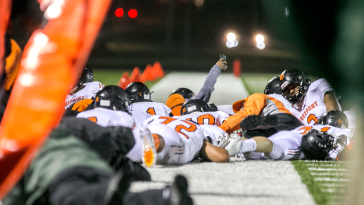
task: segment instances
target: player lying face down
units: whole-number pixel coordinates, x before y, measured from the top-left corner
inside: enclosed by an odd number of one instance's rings
[[[199,157],[203,159],[215,162],[229,162],[229,157],[228,153],[225,149],[217,147],[210,143],[207,139],[209,137],[216,138],[216,136],[208,136],[201,126],[190,121],[180,120],[174,118],[161,116],[153,116],[145,122],[142,128],[140,141],[143,143],[142,152],[145,158],[148,151],[156,152],[156,156],[155,160],[157,164],[180,164],[187,163]],[[142,130],[149,130],[145,132]]]

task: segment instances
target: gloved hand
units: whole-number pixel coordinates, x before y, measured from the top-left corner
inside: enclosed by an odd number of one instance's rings
[[[227,133],[222,133],[219,137],[218,135],[217,142],[218,143],[217,147],[225,148],[229,142],[230,138],[229,134]]]
[[[241,138],[239,134],[235,131],[230,135],[230,140],[226,147],[225,146],[225,150],[227,150],[229,155],[231,156],[241,152],[240,151],[241,147],[244,141]]]

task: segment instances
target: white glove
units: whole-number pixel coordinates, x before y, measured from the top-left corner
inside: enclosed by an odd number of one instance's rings
[[[225,150],[227,150],[229,155],[231,156],[236,154],[241,152],[240,151],[243,141],[239,135],[235,132],[230,135],[230,140],[228,144],[225,148]]]
[[[229,134],[225,133],[222,133],[219,137],[218,135],[218,140],[217,138],[218,143],[217,147],[225,148],[229,142],[230,139]]]

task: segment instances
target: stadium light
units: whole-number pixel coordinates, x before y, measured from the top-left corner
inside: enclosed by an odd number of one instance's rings
[[[236,35],[233,33],[229,33],[227,36],[227,40],[230,41],[234,42],[235,39],[236,41]]]
[[[262,34],[260,34],[256,35],[256,39],[255,37],[257,43],[259,44],[260,43],[264,43],[265,38],[264,37]]]
[[[136,9],[130,9],[128,13],[128,16],[133,19],[137,17],[138,13]]]
[[[258,49],[263,50],[265,47],[265,43],[263,42],[261,43],[257,43],[256,45]]]
[[[122,8],[119,8],[115,10],[115,16],[120,18],[121,17],[124,15],[124,12]]]

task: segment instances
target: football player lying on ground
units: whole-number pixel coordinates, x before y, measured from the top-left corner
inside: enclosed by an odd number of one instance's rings
[[[211,96],[211,94],[214,90],[214,86],[216,83],[217,79],[221,72],[221,70],[226,70],[227,68],[227,64],[226,62],[222,57],[211,69],[202,87],[197,95],[193,95],[195,94],[189,89],[185,88],[180,88],[173,90],[171,94],[169,96],[166,102],[166,105],[170,108],[171,108],[173,116],[180,116],[182,104],[188,100],[191,99],[200,99],[206,101],[204,102],[208,102]]]
[[[292,114],[296,116],[296,118],[300,119],[303,124],[308,124],[312,125],[316,123],[319,118],[324,114],[332,110],[340,110],[340,105],[335,97],[333,88],[328,84],[325,79],[321,79],[317,80],[310,84],[306,94],[305,95],[304,88],[305,83],[307,87],[308,82],[304,83],[305,82],[299,83],[303,85],[299,87],[299,91],[304,97],[298,106],[290,106],[290,102],[285,98],[280,97],[279,95],[283,95],[281,85],[280,76],[276,76],[271,79],[268,83],[264,91],[264,93],[280,100]],[[349,123],[348,129],[350,129],[353,135],[355,133],[356,125],[355,109],[347,110],[342,112],[347,116]],[[288,81],[293,82],[294,76],[301,73],[304,77],[301,79],[309,79],[303,72],[296,70],[287,70],[284,75],[284,79]],[[316,102],[314,104],[308,107],[306,106],[307,109],[300,112],[295,108],[301,106],[304,110],[305,105],[309,105],[308,101]]]
[[[288,109],[284,106],[282,102],[271,96],[259,93],[255,93],[242,100],[237,101],[233,103],[232,107],[235,114],[226,119],[220,127],[229,134],[240,129],[246,130],[250,131],[247,134],[251,136],[263,136],[268,137],[279,131],[286,130],[291,130],[297,127],[303,125],[297,118],[292,115]]]
[[[86,107],[92,103],[93,99],[98,91],[100,91],[104,86],[103,84],[97,81],[94,81],[93,76],[93,71],[89,68],[85,67],[76,86],[70,91],[69,95],[67,95],[65,103],[65,109],[70,109],[79,111],[83,111],[87,108]]]
[[[17,205],[24,204],[31,205],[35,204],[54,205],[69,205],[73,204],[84,205],[117,205],[128,204],[132,205],[151,204],[183,204],[190,205],[194,204],[187,191],[188,187],[187,179],[180,175],[176,177],[172,186],[167,186],[163,189],[132,193],[128,192],[129,186],[133,178],[133,171],[130,169],[123,169],[115,173],[112,168],[82,141],[74,136],[65,127],[55,129],[32,161],[29,167],[25,172],[23,177],[11,191],[2,200],[3,205]]]
[[[131,82],[125,89],[126,93],[130,95],[130,100],[131,98],[130,104],[128,108],[135,121],[137,126],[141,125],[146,119],[153,115],[170,116],[171,112],[170,108],[165,105],[166,104],[155,102],[153,102],[151,98],[151,93],[148,87],[144,84],[140,82]]]
[[[149,162],[154,160],[159,164],[180,164],[187,163],[198,158],[215,162],[229,162],[230,159],[227,151],[223,148],[217,147],[207,141],[207,138],[211,138],[213,142],[217,142],[217,136],[209,136],[204,132],[203,127],[190,121],[184,120],[179,120],[175,118],[160,116],[153,116],[144,122],[141,130],[142,142],[144,146],[143,148],[143,162],[148,156],[148,149],[154,150],[157,154],[157,158],[148,160]],[[145,134],[144,130],[149,130],[150,134]],[[215,133],[209,132],[210,135]]]
[[[135,123],[133,117],[129,114],[128,109],[130,102],[130,97],[121,87],[110,85],[105,87],[100,91],[96,94],[96,98],[93,102],[94,109],[88,110],[81,112],[77,115],[77,118],[84,118],[88,119],[97,124],[104,127],[113,126],[122,126],[134,129]]]
[[[232,155],[239,153],[245,154],[248,159],[260,159],[265,158],[277,160],[293,160],[302,159],[319,160],[336,159],[340,153],[351,141],[350,130],[341,128],[348,128],[348,122],[346,116],[340,111],[330,111],[330,112],[319,120],[320,125],[306,126],[301,126],[291,131],[281,131],[267,138],[265,137],[255,137],[245,140],[241,138],[237,133],[232,133],[229,143],[226,137],[221,144],[222,147],[226,145],[225,149]]]
[[[334,90],[324,78],[318,79],[312,83],[308,76],[303,71],[296,69],[289,69],[282,72],[281,76],[271,79],[271,86],[276,87],[272,89],[266,88],[264,93],[269,95],[281,101],[288,110],[305,125],[315,125],[320,117],[331,110],[342,110],[340,105],[334,94]]]

